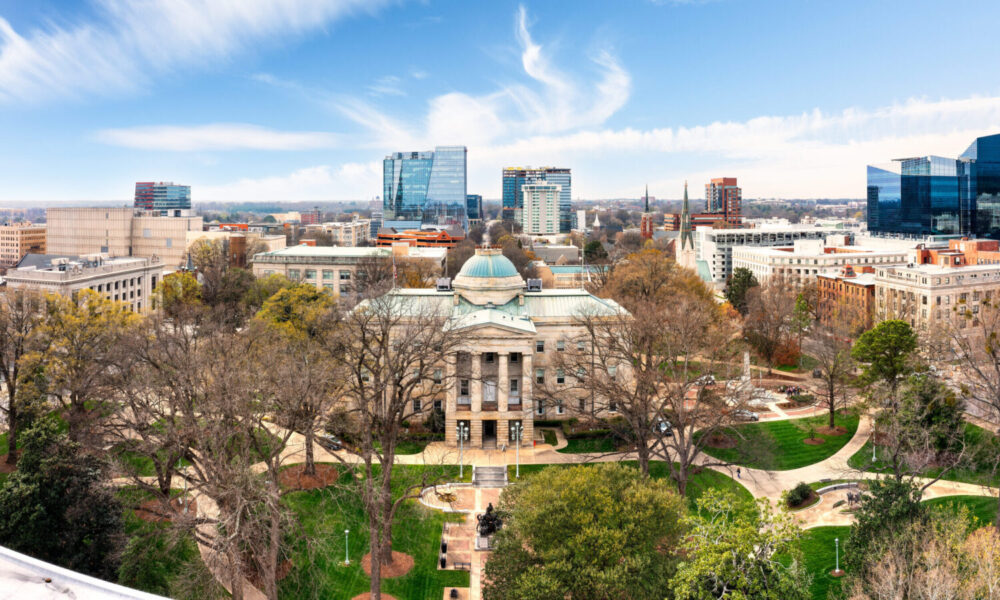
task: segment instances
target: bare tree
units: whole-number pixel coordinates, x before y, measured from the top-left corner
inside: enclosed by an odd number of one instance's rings
[[[748,308],[744,323],[744,336],[747,341],[767,363],[770,372],[782,347],[789,343],[792,337],[792,319],[795,309],[796,296],[793,289],[782,276],[772,276],[761,285],[753,287],[748,292]]]
[[[19,414],[18,413],[18,384],[24,355],[29,351],[29,342],[40,317],[42,308],[42,298],[37,294],[31,292],[16,290],[8,290],[0,295],[0,371],[7,394],[7,404],[0,403],[8,424],[7,455],[6,463],[13,465],[17,459],[16,452]]]
[[[848,305],[842,304],[834,309],[828,318],[824,319],[825,324],[814,323],[810,338],[813,345],[811,349],[817,362],[816,368],[822,382],[825,394],[825,402],[829,415],[829,427],[834,429],[836,410],[845,406],[846,389],[852,377],[855,365],[851,356],[852,336],[863,323],[859,318],[858,312]]]
[[[405,421],[422,414],[423,409],[444,394],[447,385],[454,385],[445,371],[459,347],[460,335],[451,325],[449,308],[391,292],[363,302],[346,312],[337,326],[331,328],[326,341],[327,351],[345,375],[340,408],[329,426],[345,441],[345,451],[337,454],[338,459],[361,470],[360,495],[369,519],[369,542],[371,554],[371,593],[373,598],[381,598],[381,567],[392,563],[392,525],[399,506],[427,484],[426,476],[394,493],[393,465]]]

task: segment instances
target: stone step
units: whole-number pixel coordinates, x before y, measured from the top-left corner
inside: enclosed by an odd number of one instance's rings
[[[475,487],[505,487],[507,483],[507,471],[506,467],[485,466],[476,466],[474,472],[473,479]]]

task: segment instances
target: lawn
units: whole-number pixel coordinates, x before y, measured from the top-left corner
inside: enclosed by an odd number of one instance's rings
[[[776,366],[775,370],[786,372],[808,373],[818,366],[819,361],[810,355],[803,354],[801,360],[801,368],[798,363],[791,365],[784,365]]]
[[[542,429],[541,431],[544,439],[544,443],[554,446],[558,443],[556,432],[551,429]]]
[[[395,454],[400,455],[411,455],[418,454],[424,451],[429,442],[428,440],[423,440],[403,439],[397,443]]]
[[[995,451],[986,447],[997,442],[995,436],[984,429],[969,423],[965,423],[965,442],[968,448],[979,447],[981,451],[972,453],[972,457],[967,464],[944,473],[942,479],[952,481],[1000,486],[1000,473],[994,473],[991,458],[995,455]],[[871,441],[868,441],[860,450],[850,457],[848,463],[852,468],[876,472],[880,472],[889,469],[879,465],[887,465],[882,455],[882,450],[877,450],[876,455],[877,461],[872,465],[872,450]],[[935,477],[941,473],[941,468],[929,468],[922,475],[929,477]]]
[[[854,435],[858,426],[859,418],[857,414],[838,412],[835,422],[838,426],[846,428],[847,433],[839,436],[815,435],[826,442],[818,445],[808,445],[803,442],[810,435],[809,426],[817,428],[827,426],[828,415],[799,419],[742,424],[731,428],[739,434],[730,433],[738,442],[735,448],[716,448],[706,447],[705,452],[713,457],[738,465],[754,468],[772,470],[790,470],[821,462],[838,452]]]
[[[804,530],[800,545],[803,555],[803,563],[807,571],[813,578],[810,589],[812,597],[816,600],[826,600],[830,588],[839,589],[840,581],[829,574],[836,566],[836,552],[834,540],[839,538],[842,551],[851,528],[847,526],[838,527],[820,527]]]
[[[616,441],[614,437],[610,435],[606,437],[586,438],[571,438],[567,440],[567,446],[557,451],[563,453],[608,453],[616,451]]]
[[[692,476],[688,483],[687,492],[688,504],[693,508],[697,499],[709,488],[718,488],[727,489],[733,492],[739,497],[745,499],[753,498],[749,491],[729,476],[709,469],[705,469]],[[548,465],[544,464],[521,465],[520,469],[522,478],[531,475],[549,467],[556,468],[564,468],[578,465],[561,463]],[[650,476],[655,479],[669,478],[669,472],[666,463],[656,461],[650,463]],[[508,465],[508,472],[509,481],[515,482],[515,465]],[[634,461],[624,461],[620,463],[637,469],[638,464]],[[578,463],[584,465],[593,465],[598,463]]]
[[[323,598],[347,600],[369,589],[369,580],[360,566],[361,557],[368,552],[367,521],[357,490],[335,486],[326,489],[298,492],[286,495],[286,502],[294,511],[301,524],[301,530],[295,534],[291,559],[294,568],[280,586],[282,598]],[[444,587],[469,585],[468,573],[460,571],[438,571],[436,565],[442,528],[445,520],[462,520],[460,515],[449,515],[426,508],[415,501],[408,501],[400,508],[393,531],[394,549],[411,555],[415,560],[415,567],[404,577],[383,580],[382,590],[400,600],[441,600]],[[396,466],[401,475],[417,475],[423,467],[409,466]],[[349,545],[350,566],[343,566],[345,547],[344,530],[350,530]],[[457,479],[457,467],[444,467],[448,471],[455,469]]]
[[[975,518],[977,522],[973,527],[979,527],[993,524],[997,511],[998,502],[996,498],[983,496],[977,496],[961,495],[959,496],[951,496],[932,499],[925,502],[928,506],[935,507],[944,507],[958,510],[959,507],[965,507],[969,510],[969,514]]]

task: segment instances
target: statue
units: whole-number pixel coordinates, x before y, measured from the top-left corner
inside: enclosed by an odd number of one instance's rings
[[[478,523],[477,528],[478,534],[483,537],[487,537],[493,534],[502,527],[502,522],[498,515],[494,510],[492,503],[490,503],[487,508],[486,513],[481,515],[477,515],[477,519]]]

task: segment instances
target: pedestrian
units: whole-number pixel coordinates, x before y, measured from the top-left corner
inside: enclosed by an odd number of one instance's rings
[[[741,470],[738,466],[737,471],[737,475],[738,479],[741,479]]]

